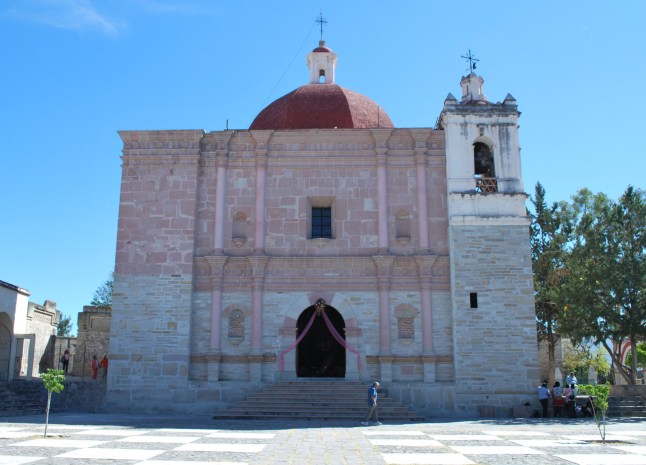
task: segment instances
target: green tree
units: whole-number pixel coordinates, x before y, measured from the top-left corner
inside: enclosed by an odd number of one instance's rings
[[[642,368],[646,366],[646,343],[637,343],[637,360],[638,366],[642,367]],[[630,349],[625,357],[630,360],[632,357],[632,349]]]
[[[608,400],[610,393],[610,384],[600,384],[598,385],[580,385],[578,388],[578,394],[585,394],[593,397],[592,402],[593,416],[597,424],[603,443],[605,444],[606,433],[605,428],[606,421],[605,414],[609,405]]]
[[[111,273],[110,278],[95,290],[92,300],[89,305],[97,306],[101,306],[112,307],[112,296],[113,292],[114,278],[113,273]]]
[[[562,326],[572,340],[578,342],[590,339],[596,344],[602,345],[609,353],[620,374],[631,384],[636,383],[637,351],[633,352],[630,362],[631,371],[621,362],[611,347],[612,342],[630,341],[634,346],[646,337],[646,261],[644,255],[646,248],[646,193],[629,186],[618,202],[611,201],[603,194],[594,194],[586,189],[581,190],[573,199],[571,206],[575,229],[571,249],[566,261],[567,271],[563,289],[567,296],[566,316]]]
[[[598,347],[594,346],[590,341],[583,341],[577,344],[573,344],[569,341],[565,341],[563,345],[563,367],[566,373],[573,372],[587,376],[590,366],[594,369],[597,374],[601,374],[608,375],[610,368],[609,360],[599,351]],[[593,384],[596,380],[587,380]]]
[[[562,286],[565,274],[564,262],[567,251],[566,247],[571,235],[571,224],[568,217],[569,210],[566,204],[553,203],[548,207],[545,197],[545,190],[541,184],[536,183],[534,197],[530,199],[534,210],[530,214],[532,221],[530,227],[530,237],[535,297],[535,305],[538,339],[547,342],[548,352],[548,361],[549,385],[553,385],[555,368],[555,348],[560,338],[558,333],[563,311],[564,299],[562,295]]]
[[[59,393],[64,389],[63,380],[64,382],[64,374],[63,370],[51,369],[50,367],[46,372],[41,374],[41,378],[43,381],[44,385],[48,392],[48,395],[46,411],[46,422],[45,426],[44,437],[46,437],[47,433],[48,421],[50,409],[52,392]]]
[[[73,327],[73,323],[71,323],[71,317],[68,315],[62,315],[58,322],[57,329],[57,336],[68,336],[71,334]]]

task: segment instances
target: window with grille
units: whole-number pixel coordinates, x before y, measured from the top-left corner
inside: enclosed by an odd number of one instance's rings
[[[332,216],[331,207],[312,207],[311,216],[311,238],[332,238]]]

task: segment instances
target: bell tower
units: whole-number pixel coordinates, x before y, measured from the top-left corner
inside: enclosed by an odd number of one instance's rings
[[[457,410],[472,411],[483,407],[504,410],[532,390],[539,377],[529,229],[530,222],[525,205],[528,196],[523,190],[518,129],[519,113],[516,100],[508,94],[502,102],[491,103],[483,92],[484,79],[473,72],[475,65],[470,61],[470,73],[461,79],[462,96],[459,102],[451,93],[446,98],[438,127],[445,132],[450,268],[456,386],[469,386],[468,392],[456,393]],[[513,353],[500,354],[500,341],[505,341],[505,347],[513,347]],[[495,400],[487,401],[490,392],[505,392],[509,399],[497,395]]]

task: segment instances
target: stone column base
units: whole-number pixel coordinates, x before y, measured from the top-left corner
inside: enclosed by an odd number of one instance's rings
[[[435,368],[435,358],[431,356],[423,356],[422,358],[423,362],[423,366],[424,382],[431,383],[435,382],[435,375],[436,377]]]
[[[262,367],[263,355],[250,355],[249,359],[250,381],[258,383],[262,380]]]
[[[392,367],[393,357],[389,356],[380,355],[378,358],[380,365],[380,378],[381,376],[380,383],[391,383],[393,378],[392,373]]]
[[[219,375],[220,371],[221,355],[213,355],[209,357],[207,368],[207,373],[208,381],[213,382],[220,382]]]

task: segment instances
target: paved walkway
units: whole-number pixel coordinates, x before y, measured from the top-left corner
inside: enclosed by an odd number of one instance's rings
[[[79,464],[144,465],[252,465],[339,465],[343,464],[436,465],[484,464],[491,465],[553,465],[557,464],[602,465],[623,465],[646,464],[646,419],[627,419],[610,421],[606,428],[607,444],[602,444],[596,424],[590,419],[564,420],[533,420],[501,419],[450,421],[434,420],[426,423],[388,424],[365,427],[358,423],[310,422],[215,421],[208,417],[147,416],[143,415],[66,414],[51,415],[47,438],[43,438],[44,416],[0,418],[0,465],[30,464],[65,465]]]

